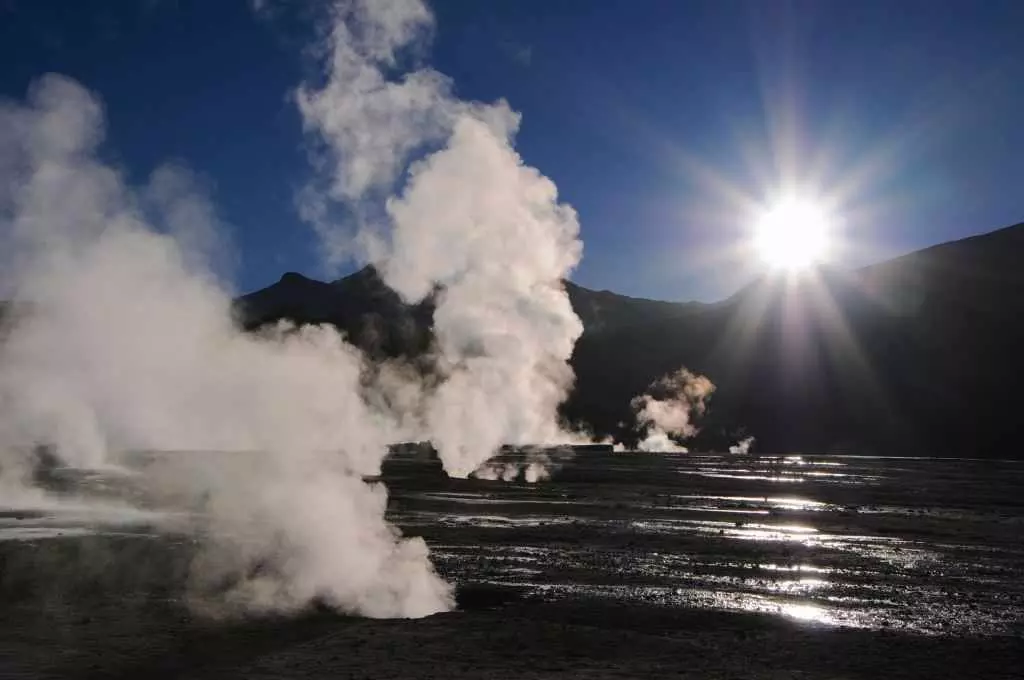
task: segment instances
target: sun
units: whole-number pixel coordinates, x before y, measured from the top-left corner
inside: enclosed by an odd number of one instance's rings
[[[773,268],[791,271],[803,270],[821,261],[827,253],[832,220],[827,210],[813,201],[801,199],[786,199],[765,210],[756,222],[754,229],[754,246],[761,258]]]

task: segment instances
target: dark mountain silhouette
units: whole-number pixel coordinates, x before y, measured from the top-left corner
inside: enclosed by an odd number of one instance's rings
[[[244,329],[251,330],[282,320],[292,321],[299,324],[332,324],[346,333],[349,339],[375,358],[419,355],[430,347],[433,306],[428,302],[413,306],[404,304],[399,295],[386,286],[372,268],[367,267],[351,275],[330,283],[314,280],[292,272],[284,274],[278,282],[268,287],[241,297],[235,301],[237,318]]]
[[[629,402],[657,378],[682,366],[711,377],[717,388],[694,446],[720,449],[748,433],[756,436],[758,450],[1018,458],[1024,424],[1017,407],[1017,390],[1024,373],[1024,223],[990,233],[940,245],[854,271],[823,269],[797,278],[763,277],[718,304],[676,303],[626,297],[565,282],[566,290],[585,330],[572,359],[578,382],[562,413],[571,422],[629,443],[635,435]],[[238,323],[249,331],[280,320],[333,324],[373,357],[420,357],[431,348],[432,302],[411,306],[383,284],[372,267],[327,284],[290,272],[273,285],[235,300]],[[0,339],[16,312],[0,301]]]
[[[567,292],[586,329],[572,358],[578,384],[562,411],[568,420],[627,441],[634,435],[629,402],[657,377],[683,366],[709,376],[718,387],[695,445],[719,449],[745,433],[756,435],[759,450],[857,453],[887,455],[935,455],[1019,457],[1016,441],[1024,434],[1024,422],[1016,410],[1016,390],[1024,368],[1021,352],[1024,331],[1024,224],[916,252],[852,272],[824,268],[798,278],[774,276],[755,281],[728,299],[714,304],[665,302],[627,297],[566,282]],[[368,268],[329,284],[293,274],[236,302],[240,321],[248,329],[281,319],[335,325],[374,356],[419,355],[430,346],[431,303],[408,307]]]

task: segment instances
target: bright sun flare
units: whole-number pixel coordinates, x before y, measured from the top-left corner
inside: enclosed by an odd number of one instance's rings
[[[826,211],[812,202],[798,199],[789,199],[775,205],[762,214],[755,225],[754,242],[755,248],[766,263],[774,268],[793,271],[803,269],[821,261],[826,253],[831,220]]]

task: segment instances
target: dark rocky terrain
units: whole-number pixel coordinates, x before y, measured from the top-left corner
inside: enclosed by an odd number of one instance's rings
[[[747,433],[756,435],[760,450],[1019,457],[1024,423],[1017,415],[1018,376],[1024,375],[1024,224],[941,245],[851,272],[823,269],[795,281],[771,276],[754,282],[726,300],[713,304],[660,302],[595,291],[567,282],[566,290],[586,329],[571,360],[577,376],[576,388],[563,409],[567,419],[629,443],[634,436],[629,402],[655,379],[682,366],[709,376],[718,387],[695,447],[721,449]],[[278,283],[237,300],[240,323],[249,329],[284,318],[303,323],[332,323],[374,356],[419,355],[430,345],[430,303],[408,307],[368,268],[329,284],[287,273]]]
[[[380,621],[315,610],[296,616],[211,621],[187,609],[182,596],[195,538],[157,531],[139,520],[7,511],[0,517],[0,677],[35,678],[454,678],[725,678],[826,680],[1019,678],[1024,662],[1024,567],[1019,539],[1024,513],[1019,494],[1022,463],[813,457],[612,454],[593,451],[564,462],[548,483],[528,484],[449,479],[427,461],[411,458],[390,460],[383,473],[390,492],[388,516],[407,535],[423,536],[440,573],[457,587],[458,610],[421,619]]]

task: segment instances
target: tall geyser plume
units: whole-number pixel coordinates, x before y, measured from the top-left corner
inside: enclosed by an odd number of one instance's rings
[[[49,74],[32,84],[25,102],[0,102],[0,259],[3,295],[13,300],[0,342],[0,473],[6,486],[25,483],[25,451],[46,444],[68,465],[91,468],[118,465],[130,459],[125,452],[160,451],[159,463],[142,468],[139,482],[156,498],[177,498],[194,512],[201,546],[192,575],[193,594],[206,606],[286,611],[316,600],[346,611],[372,616],[421,616],[451,607],[450,589],[435,574],[421,539],[404,539],[384,520],[385,494],[364,484],[362,474],[377,472],[389,441],[399,438],[396,415],[369,405],[362,395],[363,356],[330,327],[277,328],[258,336],[242,334],[233,324],[230,294],[211,269],[222,230],[201,185],[180,164],[156,169],[146,187],[130,188],[116,169],[99,160],[105,118],[100,100],[72,79]]]
[[[567,440],[557,420],[557,406],[564,400],[574,378],[568,360],[582,329],[561,282],[582,256],[576,213],[559,201],[554,183],[522,161],[512,146],[520,118],[506,102],[482,103],[457,99],[449,78],[427,67],[397,72],[420,53],[433,27],[433,15],[421,0],[353,0],[336,3],[325,82],[301,87],[296,97],[308,131],[320,144],[319,166],[331,168],[323,182],[301,194],[302,212],[314,223],[331,260],[355,255],[373,263],[385,282],[411,304],[435,295],[436,372],[442,379],[423,394],[422,434],[436,445],[448,474],[466,477],[504,444],[543,444]],[[331,206],[344,208],[345,218],[331,222]]]
[[[690,438],[698,432],[693,420],[705,412],[707,399],[716,388],[707,377],[693,374],[684,367],[660,378],[650,385],[647,393],[634,398],[631,403],[644,438],[638,444],[638,450],[660,452],[687,451],[674,440]]]

